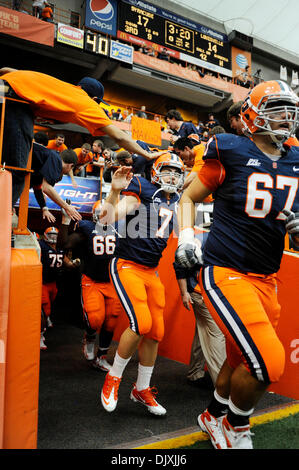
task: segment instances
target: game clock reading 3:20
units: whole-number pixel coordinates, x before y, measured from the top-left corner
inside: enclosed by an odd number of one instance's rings
[[[154,13],[124,2],[121,2],[119,6],[119,21],[118,30],[137,37],[183,53],[224,68],[231,69],[230,47],[229,43],[224,42],[216,38],[193,29],[188,28],[162,17]]]

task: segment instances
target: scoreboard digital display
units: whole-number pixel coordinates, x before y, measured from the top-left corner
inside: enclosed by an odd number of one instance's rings
[[[181,24],[177,21],[173,21],[171,17],[178,18],[171,14],[167,15],[165,11],[144,2],[135,1],[129,0],[129,3],[123,1],[119,3],[118,24],[118,30],[131,36],[142,39],[179,52],[200,60],[200,65],[204,66],[204,63],[211,64],[222,69],[231,70],[231,48],[229,43],[223,39],[225,36],[198,24],[194,29]]]

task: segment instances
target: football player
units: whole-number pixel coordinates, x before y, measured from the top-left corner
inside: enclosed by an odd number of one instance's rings
[[[42,275],[42,311],[41,332],[40,349],[46,351],[47,347],[45,343],[44,332],[47,326],[52,327],[53,326],[50,318],[51,310],[55,299],[57,295],[57,284],[56,286],[57,277],[65,261],[65,255],[63,250],[57,246],[58,230],[56,227],[52,226],[47,228],[42,239],[37,239],[40,245],[41,251]]]
[[[113,174],[111,189],[102,209],[101,220],[109,222],[125,218],[124,229],[126,233],[124,237],[118,238],[114,256],[110,265],[110,274],[117,293],[129,320],[129,325],[122,334],[112,367],[106,377],[101,394],[102,406],[110,413],[116,408],[118,399],[118,390],[124,370],[137,348],[139,353],[138,375],[130,396],[133,401],[144,404],[150,412],[156,415],[165,415],[166,409],[155,400],[157,390],[149,385],[157,355],[158,346],[164,335],[163,311],[165,305],[164,288],[160,280],[157,269],[161,257],[173,228],[173,217],[179,197],[178,191],[183,187],[184,177],[184,164],[176,154],[166,153],[158,158],[152,166],[151,182],[144,178],[131,174],[131,167],[121,167]],[[119,202],[119,195],[123,196]]]
[[[122,310],[122,308],[109,277],[109,263],[114,253],[116,239],[118,235],[117,229],[112,225],[104,225],[99,222],[98,215],[100,208],[100,200],[93,205],[93,220],[83,220],[78,223],[73,233],[67,234],[71,218],[62,210],[62,224],[59,233],[59,238],[65,250],[80,250],[81,267],[82,271],[81,284],[83,316],[85,328],[83,340],[83,352],[86,359],[91,362],[93,367],[107,372],[111,366],[106,359],[107,354],[112,338],[117,319]],[[95,346],[97,334],[99,338],[99,348],[95,356]]]
[[[283,373],[285,357],[284,349],[275,331],[279,317],[280,309],[277,299],[275,274],[279,269],[283,252],[286,230],[290,233],[294,242],[299,244],[299,194],[298,190],[299,148],[284,146],[284,142],[293,134],[298,124],[298,97],[285,82],[273,80],[259,84],[249,93],[242,106],[240,113],[245,137],[228,134],[215,135],[208,143],[204,157],[205,163],[195,179],[182,195],[179,207],[180,232],[176,260],[184,266],[191,266],[197,261],[203,262],[200,278],[200,283],[204,300],[210,312],[226,337],[227,359],[218,376],[213,400],[208,407],[198,418],[199,426],[210,435],[214,448],[252,448],[249,418],[259,400],[271,383],[277,382]],[[211,192],[215,193],[214,220],[203,254],[194,241],[194,204],[201,201]]]

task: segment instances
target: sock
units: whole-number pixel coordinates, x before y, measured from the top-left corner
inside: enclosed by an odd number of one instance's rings
[[[147,367],[149,366],[144,366],[139,363],[138,368],[138,374],[136,384],[136,389],[140,391],[141,390],[147,389],[149,387],[152,374],[154,367],[155,366]]]
[[[238,427],[247,426],[249,423],[249,418],[252,413],[255,409],[247,410],[249,411],[242,410],[235,406],[232,401],[230,397],[229,399],[229,409],[227,415],[227,419],[230,424],[234,427]]]
[[[215,417],[216,418],[220,417],[228,413],[228,406],[229,400],[222,397],[217,393],[216,388],[214,391],[214,396],[212,400],[207,409],[208,409],[209,413]]]
[[[112,367],[109,372],[110,375],[113,376],[120,378],[121,378],[124,370],[129,361],[130,361],[131,357],[127,359],[121,358],[118,354],[118,352],[116,352],[114,360]]]
[[[113,332],[110,332],[102,328],[99,334],[99,347],[97,353],[97,357],[101,358],[99,357],[106,355],[107,355],[113,336]]]
[[[112,340],[113,336],[113,332],[108,331],[103,328],[101,328],[99,335],[99,345],[100,349],[104,349],[108,350]]]

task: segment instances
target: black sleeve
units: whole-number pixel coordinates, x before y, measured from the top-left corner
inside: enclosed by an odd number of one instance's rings
[[[181,279],[187,279],[190,275],[190,273],[188,273],[188,269],[184,268],[180,266],[175,262],[174,261],[173,266],[175,271],[176,277],[178,280]]]
[[[40,188],[35,187],[34,189],[33,187],[35,197],[41,209],[44,207],[46,207],[46,204],[43,192],[42,191]]]

